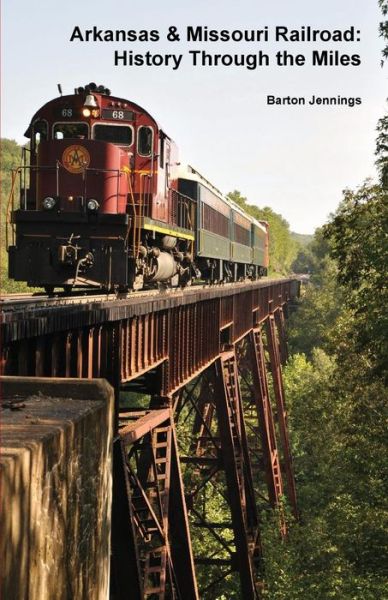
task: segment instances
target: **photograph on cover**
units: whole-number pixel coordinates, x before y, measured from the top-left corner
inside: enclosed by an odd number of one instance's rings
[[[143,599],[381,599],[387,590],[386,387],[388,377],[387,252],[388,118],[387,114],[388,0],[304,0],[269,2],[213,0],[155,2],[4,0],[1,7],[1,242],[0,265],[2,346],[0,379],[4,430],[0,503],[4,565],[0,586],[3,598],[80,598]],[[29,472],[22,458],[29,451]]]

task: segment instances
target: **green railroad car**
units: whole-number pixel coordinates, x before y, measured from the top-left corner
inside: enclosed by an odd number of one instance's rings
[[[212,184],[190,165],[180,169],[178,180],[178,189],[180,193],[192,199],[196,204],[196,220],[195,261],[202,278],[213,281],[235,281],[249,277],[255,279],[266,274],[268,266],[268,224],[262,221],[258,221],[246,213],[234,202],[227,198]]]

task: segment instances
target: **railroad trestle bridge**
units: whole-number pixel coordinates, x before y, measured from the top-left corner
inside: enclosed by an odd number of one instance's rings
[[[60,378],[106,378],[115,390],[115,441],[113,447],[113,473],[111,597],[115,599],[193,599],[210,597],[226,578],[241,590],[241,597],[248,600],[260,597],[262,574],[262,552],[260,536],[260,514],[269,508],[278,508],[279,539],[287,533],[281,499],[285,493],[293,513],[297,515],[296,494],[289,440],[281,367],[287,359],[285,319],[289,306],[299,294],[299,281],[288,279],[189,289],[162,293],[141,293],[123,298],[102,297],[30,298],[4,299],[2,306],[1,374],[7,375]]]

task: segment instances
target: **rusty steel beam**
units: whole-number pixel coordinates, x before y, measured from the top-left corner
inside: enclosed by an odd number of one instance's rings
[[[207,576],[207,586],[202,587],[202,593],[218,584],[231,573],[238,573],[243,598],[259,598],[258,583],[261,552],[258,517],[255,498],[250,455],[248,445],[235,355],[233,349],[222,353],[219,359],[201,375],[201,385],[199,389],[197,385],[187,392],[187,404],[181,405],[175,416],[179,434],[181,421],[187,430],[190,404],[195,408],[191,411],[192,423],[191,431],[192,441],[186,446],[195,454],[180,457],[182,463],[196,468],[192,471],[190,488],[186,490],[188,511],[192,518],[192,527],[208,531],[210,536],[219,545],[214,557],[206,559],[198,555],[194,556],[195,564],[202,566],[207,564],[219,567],[214,578]],[[205,499],[212,489],[216,490],[222,502],[226,503],[230,512],[230,522],[215,522],[208,519]],[[227,541],[223,533],[230,528],[233,532],[233,540]],[[225,572],[222,567],[230,567]],[[187,414],[183,415],[185,407]]]
[[[124,426],[120,429],[120,438],[127,444],[132,444],[137,441],[157,426],[169,419],[170,413],[170,409],[162,409],[158,410],[153,410],[149,412],[135,421]]]
[[[222,354],[216,365],[215,401],[227,483],[239,569],[242,597],[247,600],[254,600],[258,598],[255,573],[254,560],[257,549],[251,550],[252,542],[255,546],[255,532],[251,530],[252,522],[257,524],[257,516],[249,514],[249,509],[252,508],[247,501],[245,480],[248,475],[244,462],[245,454],[243,450],[243,433],[241,427],[242,420],[235,352],[227,352]]]
[[[130,544],[138,549],[137,564],[142,592],[132,590],[131,596],[119,595],[118,598],[156,598],[160,600],[178,598],[193,600],[198,600],[198,595],[185,501],[174,425],[169,408],[160,408],[136,414],[138,418],[121,427],[119,435],[125,463],[125,469],[128,482],[126,489],[127,503],[130,508],[129,512],[123,513],[123,526],[128,528],[128,517],[133,525],[134,530]],[[122,568],[125,554],[118,548]],[[134,415],[124,413],[121,418],[131,419]]]
[[[171,554],[174,566],[177,583],[181,598],[186,600],[198,600],[199,596],[196,577],[187,510],[185,500],[184,490],[179,458],[179,453],[175,428],[173,425],[172,430],[171,476],[169,515],[170,541]]]
[[[275,508],[279,506],[283,491],[282,477],[278,452],[273,414],[270,400],[265,362],[264,349],[262,337],[262,329],[259,328],[252,331],[249,337],[249,341],[251,356],[251,361],[254,399],[257,412],[265,467],[267,479],[268,492],[271,505]]]
[[[114,600],[153,598],[160,600],[196,599],[222,585],[225,578],[239,578],[242,597],[256,599],[260,596],[261,560],[256,462],[266,472],[269,499],[272,506],[278,506],[283,489],[272,410],[269,396],[262,333],[265,327],[275,395],[288,492],[295,515],[296,500],[280,366],[287,358],[283,308],[298,294],[298,281],[280,280],[192,289],[165,294],[141,295],[115,300],[51,301],[13,310],[3,310],[1,316],[2,347],[0,365],[4,374],[83,378],[104,377],[115,389],[115,427],[112,532],[112,592]],[[240,370],[246,385],[252,380],[253,403],[242,393],[235,350],[241,344],[248,344],[248,373]],[[120,409],[121,389],[147,394],[151,399],[146,410]],[[211,555],[193,555],[191,536],[196,527],[206,534],[216,549]],[[207,499],[216,497],[226,514],[217,523],[217,514],[206,514]],[[251,412],[252,406],[257,411],[253,426]]]
[[[269,393],[262,335],[262,325],[251,331],[238,348],[238,367],[247,392],[242,395],[244,400],[242,405],[248,424],[253,420],[255,426],[250,428],[250,434],[247,438],[248,442],[248,453],[253,457],[260,457],[254,469],[254,478],[257,501],[264,500],[269,503],[271,507],[279,510],[279,527],[282,535],[286,535],[286,527],[282,505],[283,487],[281,467],[278,453],[275,426]],[[264,480],[268,493],[267,499],[261,490]],[[254,406],[255,417],[252,410]]]
[[[64,300],[51,301],[43,307],[38,299],[36,305],[10,309],[6,303],[2,305],[1,322],[2,354],[0,363],[4,374],[20,375],[59,372],[65,376],[106,377],[114,386],[117,373],[113,375],[112,370],[119,369],[119,382],[131,381],[153,369],[162,368],[163,394],[170,394],[195,376],[217,358],[219,351],[218,337],[221,330],[228,343],[233,343],[249,332],[255,319],[264,320],[271,310],[276,310],[298,293],[298,281],[287,280],[283,282],[240,284],[229,287],[200,288],[150,299],[135,296],[117,301],[96,301],[66,304]],[[43,352],[55,343],[57,347],[49,358]],[[113,365],[119,359],[119,365]]]
[[[285,317],[284,312],[282,307],[280,307],[274,312],[274,317],[278,335],[279,353],[281,364],[284,365],[287,363],[288,357],[288,350],[286,333],[285,322]]]
[[[224,578],[231,574],[238,575],[246,581],[246,576],[241,571],[237,548],[240,548],[242,537],[245,531],[248,547],[248,570],[251,563],[254,570],[258,557],[259,545],[256,508],[252,500],[252,488],[249,484],[250,471],[248,463],[249,459],[244,452],[244,439],[245,433],[241,417],[241,401],[235,363],[228,363],[229,370],[226,385],[223,374],[219,380],[215,363],[199,376],[201,386],[195,386],[187,392],[187,401],[175,415],[179,436],[181,421],[186,431],[188,426],[187,417],[191,415],[192,426],[191,431],[192,441],[186,446],[196,453],[190,456],[181,456],[181,463],[196,467],[192,473],[191,484],[186,491],[186,502],[191,521],[192,532],[199,527],[202,531],[206,531],[217,547],[213,552],[213,556],[207,564],[218,568],[203,579],[203,573],[199,580],[207,584],[201,586],[201,597],[217,586]],[[214,492],[219,493],[220,502],[228,506],[230,521],[217,523],[207,518],[206,497],[214,496]],[[220,397],[220,390],[226,390],[229,414],[226,426],[223,425],[223,407],[219,415],[217,396],[222,407],[226,406],[225,396]],[[194,555],[194,563],[200,567],[205,564],[198,555]],[[233,539],[228,541],[223,535],[228,529],[233,531]],[[201,439],[200,434],[204,427],[206,443],[200,444]],[[232,480],[230,474],[234,470],[236,480]],[[251,587],[255,595],[255,584],[253,580]],[[238,505],[242,512],[239,520]],[[238,491],[235,485],[238,478]],[[186,415],[182,414],[186,408]],[[197,391],[195,396],[193,390]]]
[[[143,589],[138,551],[138,546],[135,535],[133,510],[131,500],[129,480],[126,468],[126,461],[124,445],[118,437],[113,443],[113,483],[112,506],[112,546],[111,569],[111,590],[113,597],[121,599],[128,598],[139,600],[143,599]]]
[[[287,413],[285,403],[285,398],[281,368],[281,364],[278,339],[274,314],[272,312],[266,321],[266,330],[269,356],[275,397],[277,410],[277,419],[279,426],[281,443],[283,454],[284,468],[286,476],[287,486],[287,494],[294,516],[298,518],[298,513],[296,491],[290,443],[289,439]]]

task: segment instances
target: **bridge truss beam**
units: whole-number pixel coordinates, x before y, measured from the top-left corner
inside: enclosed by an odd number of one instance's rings
[[[295,515],[297,508],[281,368],[287,358],[284,323],[284,309],[299,294],[297,281],[282,281],[195,290],[184,293],[142,300],[133,299],[78,306],[59,306],[3,315],[1,368],[4,374],[86,378],[105,377],[116,391],[116,440],[114,446],[114,478],[112,524],[112,595],[114,599],[193,599],[209,597],[225,579],[247,599],[260,598],[263,563],[260,536],[260,512],[266,505],[278,509],[280,531],[283,536],[287,530],[281,508],[284,490]],[[139,409],[120,401],[123,391],[142,395],[144,405]],[[274,395],[271,399],[267,377],[272,375]]]

